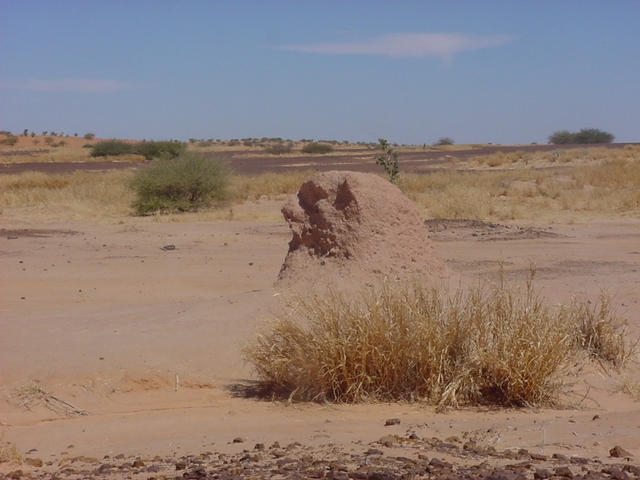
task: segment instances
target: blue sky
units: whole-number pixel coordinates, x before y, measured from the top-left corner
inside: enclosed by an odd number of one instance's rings
[[[376,141],[380,136],[399,143],[430,143],[445,135],[461,143],[518,143],[545,142],[549,134],[560,129],[601,128],[616,135],[616,141],[640,141],[640,1],[261,1],[58,1],[0,0],[0,130],[52,130],[83,134],[90,131],[101,137],[160,139],[270,137]]]

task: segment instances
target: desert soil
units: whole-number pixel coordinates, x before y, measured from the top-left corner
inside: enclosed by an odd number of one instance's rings
[[[149,478],[153,477],[222,478],[406,478],[411,474],[428,478],[529,478],[553,475],[567,478],[593,472],[593,478],[640,478],[640,403],[618,389],[623,382],[640,382],[637,363],[620,375],[595,367],[576,380],[565,409],[489,409],[467,408],[437,412],[433,407],[415,403],[344,405],[273,402],[253,396],[255,376],[243,361],[241,350],[278,310],[287,294],[274,286],[290,237],[286,223],[166,223],[145,219],[126,219],[117,224],[79,223],[4,224],[0,237],[0,444],[9,441],[28,464],[0,463],[0,473],[51,478]],[[485,224],[481,222],[428,222],[436,250],[451,269],[473,279],[498,278],[501,264],[506,278],[521,281],[535,262],[537,285],[550,302],[569,302],[573,296],[594,301],[604,289],[612,294],[616,311],[630,321],[633,336],[640,332],[640,220],[629,219],[602,223],[540,227]],[[618,445],[627,450],[612,458],[609,450]]]

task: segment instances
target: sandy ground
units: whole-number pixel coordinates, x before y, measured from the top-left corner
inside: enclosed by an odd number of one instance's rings
[[[608,459],[611,446],[620,445],[640,459],[640,402],[617,390],[623,380],[640,381],[637,363],[621,375],[596,369],[575,381],[572,409],[466,409],[437,413],[432,407],[416,404],[337,405],[293,404],[266,401],[250,397],[252,371],[242,360],[241,349],[278,308],[285,294],[273,285],[287,250],[289,233],[285,223],[159,223],[128,218],[121,224],[64,224],[4,225],[0,241],[0,442],[12,442],[22,455],[53,463],[70,454],[101,458],[122,453],[135,456],[197,454],[204,451],[237,453],[258,443],[334,444],[349,449],[377,441],[382,435],[414,432],[423,438],[470,437],[496,449],[521,448],[548,454],[556,452]],[[549,233],[507,241],[498,235],[473,235],[459,225],[445,235],[434,235],[436,249],[454,271],[479,278],[496,277],[501,261],[508,279],[525,279],[531,261],[537,265],[537,287],[553,302],[567,302],[574,296],[595,300],[604,288],[612,294],[617,312],[629,319],[634,336],[640,334],[640,219],[597,224],[554,226]],[[49,408],[43,403],[20,408],[16,392],[36,382],[54,398]],[[386,418],[400,418],[399,425],[384,426]],[[0,473],[16,468],[2,463]]]

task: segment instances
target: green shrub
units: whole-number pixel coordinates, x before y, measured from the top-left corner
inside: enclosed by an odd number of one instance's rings
[[[229,172],[225,165],[218,159],[199,156],[186,153],[174,158],[163,158],[155,161],[149,168],[139,171],[136,175],[131,184],[136,196],[133,206],[137,214],[144,215],[155,213],[194,211],[225,199],[227,195],[227,189],[229,181]]]
[[[119,140],[104,140],[106,141],[101,141],[92,146],[90,154],[92,157],[107,156],[115,156],[120,155],[129,154],[133,153],[133,145]]]
[[[133,152],[144,156],[148,160],[164,157],[173,158],[177,157],[185,151],[186,146],[183,142],[165,141],[144,141],[133,146]]]
[[[90,132],[84,135],[83,138],[87,140],[91,140],[95,138],[95,134]]]
[[[312,142],[307,144],[302,148],[302,152],[308,154],[323,154],[331,152],[334,150],[333,146],[329,144],[317,142]]]

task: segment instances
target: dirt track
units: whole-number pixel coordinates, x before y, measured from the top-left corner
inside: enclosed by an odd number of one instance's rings
[[[254,174],[268,172],[282,172],[294,170],[348,170],[364,172],[376,172],[380,170],[373,160],[378,151],[366,149],[350,150],[348,154],[338,152],[334,155],[312,156],[306,155],[291,157],[280,157],[268,155],[261,156],[261,152],[243,152],[229,156],[229,164],[237,174]],[[467,159],[474,156],[517,151],[533,152],[575,148],[592,148],[588,145],[528,145],[526,146],[489,146],[463,150],[413,152],[400,154],[399,159],[401,170],[409,172],[427,172],[437,166]],[[36,162],[14,163],[0,163],[0,174],[14,174],[30,171],[50,173],[66,173],[78,170],[89,171],[100,171],[117,169],[138,168],[145,163],[136,163],[106,161],[102,162],[58,162],[52,163]],[[593,146],[609,148],[621,148],[629,144],[623,143]],[[255,156],[247,157],[247,153]]]

